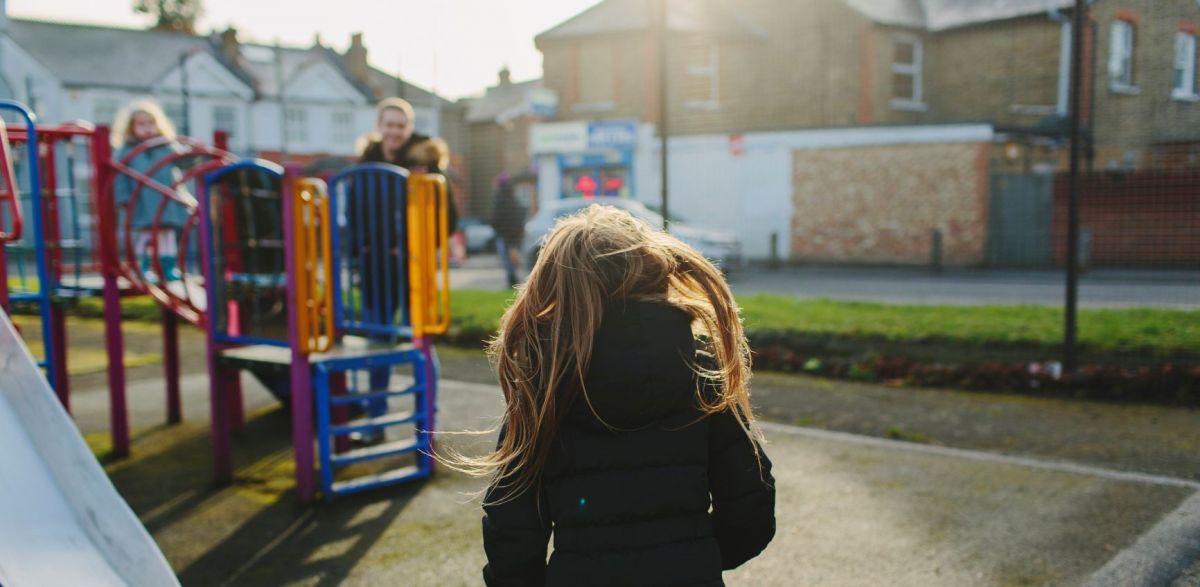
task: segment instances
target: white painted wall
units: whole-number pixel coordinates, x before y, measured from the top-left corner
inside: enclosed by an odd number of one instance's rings
[[[35,112],[43,123],[53,123],[65,120],[66,96],[61,84],[52,74],[38,63],[7,36],[0,36],[0,69],[14,91],[16,99],[27,105],[31,103],[29,92],[31,86],[37,107]]]
[[[699,135],[674,137],[669,140],[669,211],[691,224],[729,231],[741,238],[746,257],[760,259],[769,257],[770,234],[778,234],[778,256],[788,259],[793,213],[792,155],[797,150],[909,144],[941,144],[963,142],[987,142],[993,139],[993,129],[987,125],[947,125],[943,126],[869,127],[750,133],[743,134],[743,153],[736,157],[731,152],[729,135]],[[635,158],[635,198],[657,206],[660,202],[661,176],[659,142],[651,125],[643,125]],[[539,184],[539,188],[553,187],[546,197],[557,197],[560,187]]]

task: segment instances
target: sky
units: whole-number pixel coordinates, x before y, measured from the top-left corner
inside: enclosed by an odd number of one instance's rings
[[[344,52],[353,32],[363,32],[369,60],[376,67],[450,98],[481,94],[486,87],[496,83],[499,70],[507,64],[515,82],[541,77],[541,55],[533,45],[533,37],[596,4],[596,0],[204,0],[204,13],[199,20],[197,30],[202,33],[234,26],[243,42],[273,43],[276,39],[288,46],[311,46],[318,33],[323,44]],[[152,20],[133,11],[133,0],[7,0],[9,17],[134,27],[146,27]]]

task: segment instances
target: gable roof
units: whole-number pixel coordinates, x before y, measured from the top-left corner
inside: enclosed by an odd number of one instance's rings
[[[240,43],[238,58],[232,63],[223,55],[220,34],[198,35],[98,25],[19,19],[11,19],[8,31],[11,39],[66,86],[119,88],[137,92],[148,92],[169,72],[178,66],[181,55],[207,53],[261,97],[278,96],[278,81],[274,46],[254,43]],[[284,84],[305,69],[321,62],[329,63],[349,84],[372,104],[382,97],[400,95],[417,106],[432,106],[435,99],[441,100],[443,109],[453,107],[453,103],[371,66],[367,83],[353,78],[344,64],[343,56],[331,48],[317,44],[309,48],[280,47]]]
[[[529,101],[531,92],[537,88],[541,87],[542,79],[535,79],[522,82],[507,83],[489,87],[484,95],[470,100],[467,106],[467,123],[496,121],[503,115],[520,108]]]
[[[646,30],[654,24],[651,9],[652,3],[645,0],[604,0],[560,24],[537,35],[535,42],[623,32]],[[679,32],[697,32],[730,35],[749,35],[762,38],[766,36],[764,32],[745,21],[729,4],[714,0],[666,0],[668,7],[668,30]]]
[[[142,92],[150,90],[168,72],[177,67],[181,56],[201,52],[209,54],[250,87],[255,85],[248,75],[227,63],[219,52],[203,37],[187,34],[91,25],[11,19],[8,33],[14,42],[67,86],[93,86],[122,88]]]
[[[959,27],[998,21],[1044,13],[1052,6],[1058,9],[1065,9],[1074,6],[1074,0],[844,0],[845,3],[871,20],[881,24],[921,29],[935,32]]]
[[[239,43],[237,66],[249,74],[255,81],[254,85],[260,96],[274,98],[279,96],[280,73],[284,84],[306,69],[323,62],[333,67],[347,83],[371,102],[376,101],[369,89],[349,76],[336,53],[319,46],[308,48],[282,47],[252,43]],[[219,36],[212,42],[219,43]]]

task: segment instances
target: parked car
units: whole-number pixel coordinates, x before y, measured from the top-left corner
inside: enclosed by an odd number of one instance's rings
[[[472,253],[492,251],[495,247],[495,233],[493,228],[487,223],[476,217],[465,217],[459,219],[458,228],[465,236],[467,253]]]
[[[590,198],[568,198],[555,201],[544,206],[526,223],[524,240],[522,246],[522,256],[530,268],[536,260],[542,242],[554,225],[555,219],[575,213],[592,204],[602,204],[620,208],[657,229],[663,226],[663,216],[641,202],[627,198],[609,197]],[[673,214],[669,224],[671,234],[694,248],[726,272],[739,268],[744,263],[741,241],[733,234],[717,230],[688,225]]]

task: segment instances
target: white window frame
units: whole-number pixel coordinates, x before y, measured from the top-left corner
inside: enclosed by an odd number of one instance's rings
[[[890,71],[892,75],[889,79],[889,83],[894,80],[895,74],[912,76],[912,96],[901,98],[893,96],[889,103],[892,110],[915,111],[927,111],[929,106],[924,102],[923,87],[923,44],[921,38],[911,35],[895,35],[892,40],[894,49],[896,44],[905,43],[913,45],[913,61],[909,63],[898,63],[894,52]]]
[[[284,117],[285,123],[284,134],[287,146],[305,146],[308,142],[308,113],[307,109],[300,107],[286,107]]]
[[[1134,77],[1135,73],[1134,69],[1137,38],[1135,23],[1124,19],[1113,20],[1110,30],[1108,69],[1109,88],[1112,92],[1120,94],[1135,95],[1139,93]]]
[[[161,104],[163,111],[177,132],[182,132],[184,111],[182,102],[172,101],[163,101]]]
[[[237,130],[238,122],[238,110],[235,106],[226,104],[216,104],[212,108],[213,131],[224,131],[228,139],[232,139],[238,134]],[[228,124],[223,127],[221,123],[221,118],[217,113],[227,112],[229,116]]]
[[[685,100],[684,108],[695,110],[713,111],[719,109],[719,47],[714,43],[709,46],[707,63],[688,63],[685,73],[687,76],[707,78],[709,82],[709,98],[700,100],[696,99]]]
[[[1072,24],[1064,21],[1061,26],[1057,96],[1056,103],[1056,113],[1063,118],[1069,115],[1070,86],[1072,50]]]
[[[334,143],[340,145],[344,144],[349,145],[355,140],[354,125],[354,112],[349,110],[336,110],[331,113],[332,138]]]
[[[121,101],[117,98],[110,96],[99,96],[94,99],[92,117],[98,124],[114,124],[117,113],[121,110]]]
[[[1173,78],[1183,69],[1183,74],[1180,80],[1172,85],[1172,98],[1176,100],[1193,102],[1200,101],[1200,96],[1197,95],[1197,78],[1196,74],[1197,60],[1197,34],[1186,31],[1178,31],[1175,36],[1173,63]]]

